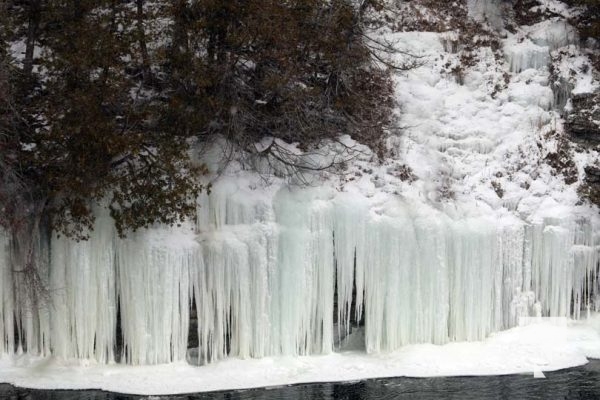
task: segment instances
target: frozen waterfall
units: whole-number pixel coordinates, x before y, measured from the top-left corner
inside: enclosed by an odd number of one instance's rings
[[[483,339],[490,333],[514,326],[520,316],[579,316],[595,296],[598,254],[593,226],[585,219],[567,217],[526,223],[516,218],[477,217],[454,220],[437,211],[425,212],[393,198],[379,204],[366,197],[323,189],[281,189],[273,195],[240,189],[235,184],[216,184],[211,195],[201,199],[197,226],[174,229],[156,228],[119,240],[108,218],[100,218],[90,241],[78,243],[54,237],[47,261],[41,260],[50,290],[50,301],[45,307],[34,307],[27,302],[24,285],[10,256],[10,241],[2,237],[0,256],[0,353],[25,352],[69,358],[92,359],[105,363],[119,361],[134,364],[154,364],[186,359],[192,303],[198,315],[199,363],[205,363],[228,356],[245,357],[318,354],[335,351],[336,338],[347,335],[354,321],[364,320],[366,352],[387,352],[411,343],[437,343]]]
[[[551,53],[556,50],[563,47],[573,45],[577,45],[579,40],[576,29],[565,21],[559,20],[547,20],[540,23],[527,27],[524,32],[516,35],[509,36],[505,43],[504,49],[509,67],[509,70],[514,73],[519,73],[528,69],[541,69],[549,66],[551,59]]]

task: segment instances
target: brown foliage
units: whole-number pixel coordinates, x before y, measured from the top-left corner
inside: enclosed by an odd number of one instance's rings
[[[195,209],[195,197],[200,187],[196,174],[204,171],[191,165],[187,157],[188,142],[186,137],[155,129],[149,123],[151,108],[141,103],[132,94],[137,84],[126,74],[127,58],[132,56],[134,36],[124,29],[131,14],[125,4],[111,1],[47,1],[39,8],[22,9],[16,16],[39,12],[35,19],[39,24],[36,46],[44,45],[45,55],[36,59],[32,71],[13,69],[12,80],[16,90],[14,98],[15,106],[22,113],[15,129],[4,133],[11,145],[4,153],[4,158],[14,160],[11,171],[30,198],[29,204],[21,207],[38,210],[56,231],[80,239],[85,239],[94,222],[94,208],[97,203],[109,207],[119,233],[149,225],[154,222],[175,223],[184,217],[192,215]],[[43,207],[33,207],[40,202]]]
[[[391,87],[386,70],[374,66],[371,49],[364,44],[364,30],[357,10],[347,1],[322,2],[315,0],[280,1],[274,0],[225,1],[205,0],[191,3],[177,2],[173,7],[175,37],[182,38],[184,44],[164,52],[171,55],[168,62],[171,69],[169,82],[171,93],[167,123],[182,130],[196,129],[202,137],[210,139],[216,134],[221,134],[244,150],[253,150],[253,143],[264,137],[274,137],[308,146],[325,139],[347,134],[367,143],[374,144],[382,137],[391,110]]]
[[[12,160],[9,171],[30,198],[29,210],[40,210],[55,231],[83,240],[94,223],[94,206],[108,207],[120,234],[157,222],[172,224],[192,215],[200,187],[198,176],[206,172],[205,167],[193,165],[187,155],[192,139],[207,143],[223,136],[240,151],[270,157],[276,146],[259,152],[254,144],[265,137],[278,138],[306,149],[346,133],[377,150],[391,120],[392,90],[386,63],[380,52],[365,44],[364,11],[379,4],[373,0],[358,6],[347,0],[320,1],[316,0],[206,0],[162,2],[95,0],[6,1],[11,38],[3,39],[3,52],[15,39],[25,43],[24,62],[8,62],[12,72],[8,80],[14,89],[11,103],[20,115],[2,123],[4,151],[1,161]],[[279,156],[282,161],[302,169],[301,161]],[[5,207],[10,203],[6,197],[2,202]]]

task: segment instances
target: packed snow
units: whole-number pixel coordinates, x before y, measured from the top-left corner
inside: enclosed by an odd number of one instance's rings
[[[183,362],[153,366],[126,366],[115,364],[108,365],[87,361],[67,361],[56,358],[38,358],[26,355],[0,358],[0,381],[24,387],[46,389],[99,389],[122,393],[150,395],[174,394],[288,385],[298,383],[349,381],[367,378],[490,375],[520,373],[539,376],[544,372],[587,364],[587,357],[600,357],[600,318],[594,314],[591,319],[577,322],[557,319],[527,321],[521,326],[495,334],[482,342],[460,342],[441,345],[423,344],[406,346],[395,352],[367,356],[364,352],[350,351],[318,356],[282,357],[270,357],[259,359],[230,358],[207,366],[195,367]]]

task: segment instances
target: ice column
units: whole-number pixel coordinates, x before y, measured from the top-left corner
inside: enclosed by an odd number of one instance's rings
[[[146,231],[134,234],[126,239],[118,241],[116,256],[118,275],[117,284],[118,288],[125,361],[132,364],[153,364],[166,363],[185,359],[188,344],[189,314],[192,299],[191,280],[194,271],[200,264],[200,254],[198,244],[182,232],[164,228],[160,231]]]
[[[14,305],[13,282],[10,264],[9,251],[9,239],[3,231],[0,231],[0,354],[13,353],[15,340],[14,335]]]
[[[196,227],[156,227],[118,238],[109,218],[100,216],[89,241],[79,242],[53,237],[48,263],[41,243],[38,262],[43,280],[49,280],[49,307],[34,307],[22,279],[15,270],[10,240],[0,236],[0,353],[26,352],[65,358],[93,359],[106,364],[116,360],[132,364],[156,364],[183,360],[186,356],[191,306],[196,308],[198,319],[198,363],[203,364],[230,356],[238,357],[293,356],[333,352],[335,341],[349,334],[353,320],[365,322],[365,349],[372,353],[393,351],[406,344],[482,340],[491,333],[517,325],[519,317],[538,315],[579,318],[597,292],[598,245],[594,227],[588,220],[574,217],[550,218],[530,223],[513,216],[484,216],[453,219],[441,211],[408,204],[398,198],[371,199],[352,193],[342,193],[325,188],[282,188],[276,193],[254,192],[226,182],[213,186],[213,193],[202,200]],[[118,324],[121,328],[122,342],[118,341]]]
[[[76,242],[64,237],[52,239],[50,266],[50,292],[51,298],[50,319],[52,351],[54,355],[65,358],[95,359],[101,362],[114,362],[117,308],[117,302],[114,261],[115,257],[115,233],[112,220],[107,216],[102,216],[97,219],[95,228],[87,241]]]

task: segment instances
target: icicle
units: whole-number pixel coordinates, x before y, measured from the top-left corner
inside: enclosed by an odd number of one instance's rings
[[[368,213],[368,204],[353,201],[352,196],[346,194],[335,200],[333,217],[334,225],[334,234],[337,295],[337,311],[338,329],[337,336],[339,340],[350,334],[351,309],[354,289],[356,289],[355,320],[360,321],[362,314],[364,271],[365,262],[364,257],[365,230]]]
[[[541,69],[547,67],[551,61],[551,52],[559,48],[570,45],[576,45],[579,41],[576,29],[565,21],[557,20],[548,20],[528,28],[528,33],[526,37],[514,38],[506,42],[505,49],[504,48],[509,67],[511,72],[518,73],[530,68],[537,69]]]
[[[14,324],[14,316],[15,312],[14,308],[13,279],[11,271],[9,252],[9,240],[5,233],[0,230],[0,355],[5,354],[11,354],[15,352],[14,345],[15,341],[14,334],[15,329]]]
[[[125,361],[132,364],[151,364],[166,363],[185,359],[186,354],[189,325],[190,293],[190,269],[199,264],[199,247],[192,237],[181,231],[164,229],[160,231],[143,231],[118,242],[116,254],[117,263],[119,300],[121,312],[121,325],[123,333]]]
[[[281,227],[278,242],[277,274],[280,293],[277,318],[279,325],[279,331],[275,336],[280,342],[281,353],[289,355],[330,352],[333,346],[333,322],[334,268],[333,234],[331,216],[331,204],[302,193],[295,198],[296,193],[283,190],[278,195],[275,201],[275,216]]]
[[[49,355],[49,322],[48,317],[49,305],[46,298],[46,285],[48,281],[48,251],[45,239],[36,234],[31,243],[29,238],[18,238],[12,237],[4,240],[8,247],[3,246],[6,250],[6,273],[7,277],[5,294],[7,303],[13,310],[13,322],[7,322],[7,326],[12,326],[11,330],[16,333],[8,333],[14,340],[8,347],[13,347],[16,341],[16,352],[21,353],[25,351],[33,355]],[[28,246],[26,253],[18,246],[33,245],[32,253],[34,258],[31,262],[36,271],[37,275],[33,275],[24,270],[25,261],[22,257],[30,252]]]
[[[538,69],[547,67],[551,61],[548,47],[536,45],[528,39],[526,39],[519,43],[512,43],[509,47],[505,48],[505,53],[509,66],[510,71],[514,73],[519,73],[529,68]]]
[[[96,226],[88,241],[76,242],[67,238],[53,238],[52,242],[50,275],[51,311],[51,342],[54,355],[65,358],[95,359],[100,362],[112,362],[114,358],[117,307],[116,298],[114,260],[114,247],[115,233],[111,219],[107,216],[100,216],[97,220]]]
[[[494,320],[495,298],[498,294],[497,282],[498,278],[497,272],[502,273],[497,237],[497,233],[494,226],[488,221],[475,221],[456,222],[450,229],[450,280],[451,284],[450,301],[449,335],[451,340],[480,340],[494,330]]]
[[[217,212],[213,207],[222,208],[217,201],[206,201],[204,215],[198,222],[202,255],[194,269],[194,294],[198,316],[198,334],[200,345],[198,362],[202,364],[230,355],[240,357],[261,357],[282,352],[275,338],[281,338],[275,318],[279,310],[276,260],[277,238],[273,212],[268,205],[260,201],[248,201],[248,194],[240,194],[233,186],[217,185],[211,195],[225,203],[224,212]],[[220,223],[210,219],[210,215],[219,215]],[[216,224],[218,229],[209,229]]]
[[[571,93],[573,89],[573,85],[566,79],[560,76],[555,82],[552,82],[551,88],[553,92],[554,96],[553,101],[554,108],[560,112],[566,111],[565,108],[568,102],[571,97]]]

